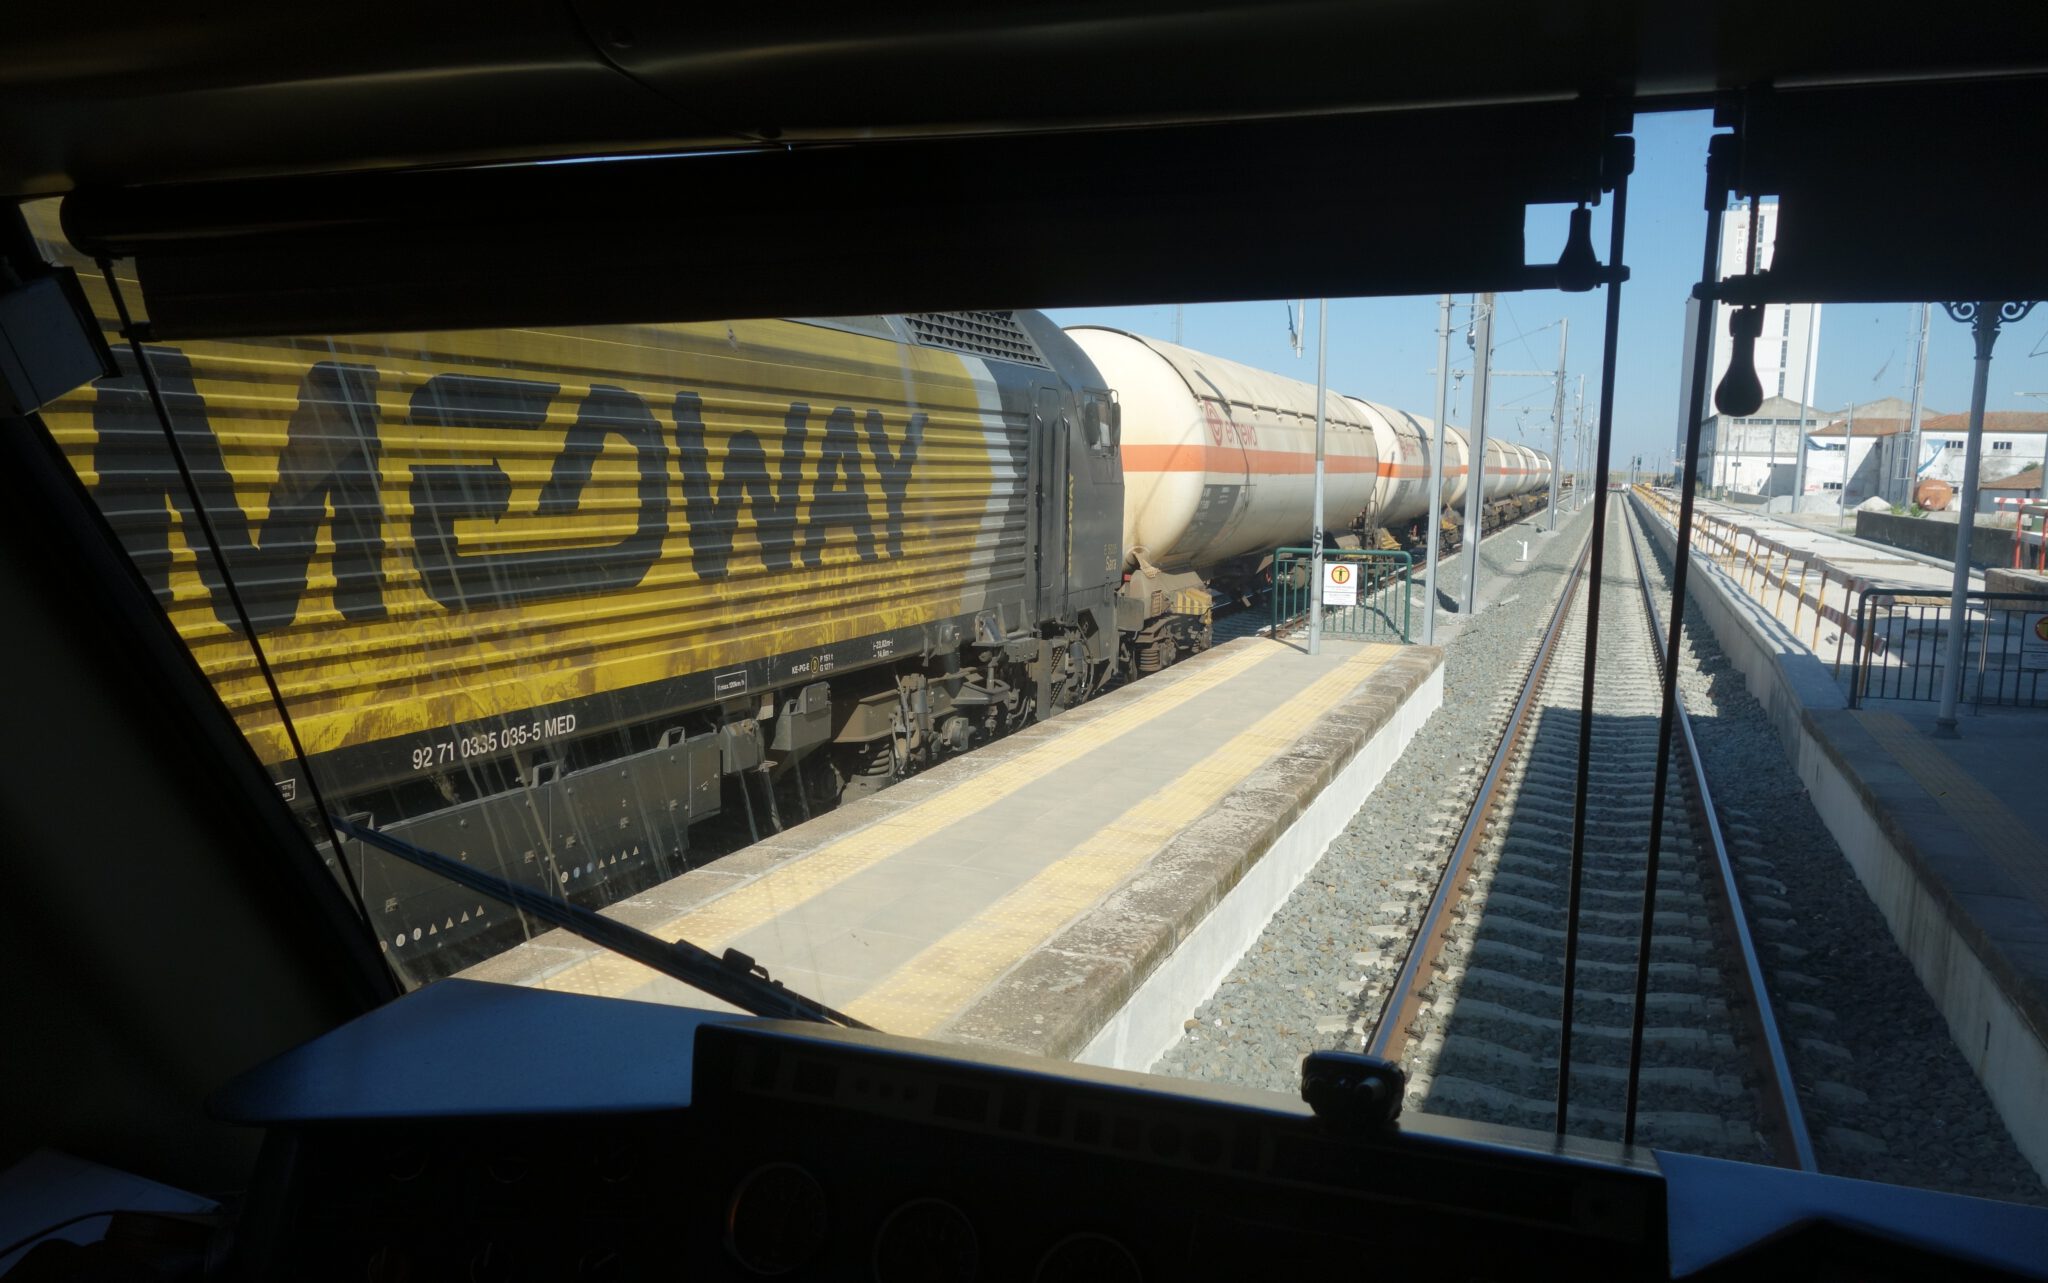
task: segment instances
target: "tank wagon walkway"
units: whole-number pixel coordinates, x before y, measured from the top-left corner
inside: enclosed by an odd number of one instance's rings
[[[889,1032],[979,1043],[1097,1063],[1144,1067],[1182,1032],[1180,1023],[1249,944],[1441,701],[1441,650],[1332,640],[1314,658],[1287,641],[1245,637],[695,870],[606,911],[658,936],[749,953],[785,984]],[[463,973],[469,978],[685,1005],[717,1005],[697,991],[553,931]]]

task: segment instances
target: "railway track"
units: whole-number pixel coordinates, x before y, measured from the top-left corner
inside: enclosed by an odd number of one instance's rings
[[[1621,1141],[1629,1129],[1630,1056],[1640,1056],[1633,1132],[1640,1144],[1811,1168],[1813,1158],[1706,783],[1682,715],[1674,728],[1668,806],[1660,840],[1648,982],[1640,1040],[1633,1027],[1660,704],[1662,626],[1647,588],[1640,546],[1625,504],[1616,503],[1606,539],[1588,775],[1565,1133]],[[1584,586],[1592,549],[1589,540],[1557,609],[1367,1050],[1403,1064],[1410,1076],[1409,1109],[1530,1127],[1556,1129],[1580,719],[1588,636]]]

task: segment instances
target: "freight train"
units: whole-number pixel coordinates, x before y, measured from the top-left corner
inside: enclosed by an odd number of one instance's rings
[[[1228,360],[1115,329],[1081,325],[1066,331],[1121,402],[1124,491],[1119,619],[1134,672],[1150,672],[1206,645],[1211,610],[1232,598],[1244,603],[1269,584],[1272,550],[1308,538],[1316,409],[1315,386]],[[1334,394],[1325,400],[1325,529],[1346,547],[1415,548],[1425,543],[1433,424],[1395,408]],[[1482,494],[1485,529],[1519,517],[1540,505],[1551,481],[1549,457],[1520,444],[1487,440]],[[1470,466],[1470,440],[1461,429],[1447,426],[1442,474],[1443,546],[1456,547]]]
[[[702,860],[691,833],[712,822],[763,834],[1204,648],[1220,584],[1244,592],[1265,553],[1305,534],[1314,389],[1171,345],[1096,327],[1063,332],[1040,313],[993,312],[150,344],[147,357],[178,446],[173,452],[143,375],[117,340],[120,372],[48,408],[43,418],[193,656],[317,842],[327,837],[315,803],[585,904],[607,903]],[[1330,397],[1328,528],[1390,530],[1420,514],[1422,422],[1369,402]],[[346,843],[341,847],[386,950],[436,970],[477,955],[513,914]],[[1507,449],[1490,455],[1484,483],[1505,501],[1535,492],[1548,462]],[[1467,484],[1462,448],[1444,477],[1452,503]],[[291,716],[287,726],[259,666],[259,648]],[[105,285],[87,275],[99,315],[114,315]]]

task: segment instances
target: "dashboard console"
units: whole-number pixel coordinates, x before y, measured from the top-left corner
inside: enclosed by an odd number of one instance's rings
[[[1767,1244],[1773,1271],[1794,1265],[1800,1226],[1829,1229],[1828,1259],[1847,1265],[1863,1240],[1823,1212],[1829,1186],[1868,1187],[1741,1165],[1583,1146],[1529,1146],[1529,1135],[1429,1118],[1347,1135],[1287,1098],[834,1028],[445,980],[248,1075],[220,1097],[222,1112],[268,1128],[260,1195],[245,1215],[239,1254],[247,1276],[345,1280],[790,1278],[896,1281],[1277,1279],[1306,1271],[1505,1279],[1556,1274],[1616,1279],[1748,1271]],[[2019,1251],[2044,1222],[2003,1219],[1962,1230]],[[1900,1270],[1928,1247],[1894,1243],[1868,1259]],[[1901,1196],[1998,1209],[2004,1206],[1898,1190]]]

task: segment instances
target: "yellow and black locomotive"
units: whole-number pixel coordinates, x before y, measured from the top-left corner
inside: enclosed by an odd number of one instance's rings
[[[155,394],[117,336],[121,372],[49,408],[44,417],[254,750],[322,838],[313,800],[495,871],[596,904],[689,867],[691,827],[717,815],[759,833],[1087,698],[1113,675],[1122,488],[1115,401],[1071,340],[1037,313],[973,313],[146,345]],[[458,960],[510,912],[373,858],[363,870],[367,907],[391,951]],[[86,275],[98,314],[114,315],[106,284]],[[259,668],[259,647],[289,713],[289,728]]]

